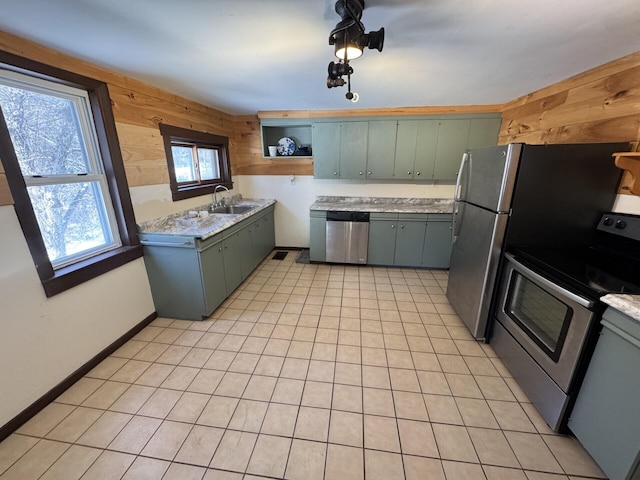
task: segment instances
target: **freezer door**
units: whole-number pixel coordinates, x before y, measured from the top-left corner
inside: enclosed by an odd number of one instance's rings
[[[458,185],[456,195],[460,200],[480,206],[486,209],[498,212],[508,212],[510,207],[522,145],[523,144],[512,144],[508,145],[471,150],[465,162],[463,159],[458,177]]]
[[[456,204],[454,241],[451,257],[447,291],[447,296],[453,308],[475,338],[484,340],[489,314],[489,309],[500,257],[502,242],[507,223],[508,215],[496,213],[461,202]]]

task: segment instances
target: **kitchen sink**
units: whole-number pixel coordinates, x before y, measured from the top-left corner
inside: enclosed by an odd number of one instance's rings
[[[256,205],[226,205],[224,206],[216,207],[211,211],[215,214],[241,214],[246,212],[252,209],[256,208]]]

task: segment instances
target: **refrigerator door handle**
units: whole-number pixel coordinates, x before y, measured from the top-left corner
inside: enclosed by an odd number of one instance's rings
[[[462,157],[461,164],[458,172],[454,194],[454,199],[452,220],[451,233],[452,243],[455,242],[457,237],[456,232],[456,218],[459,206],[459,203],[461,200],[459,193],[461,185],[461,180],[465,165],[468,159],[468,153],[465,152]]]
[[[469,155],[465,152],[462,157],[462,158],[456,181],[456,184],[454,194],[454,201],[457,202],[461,200],[460,193],[461,181],[465,165],[467,162]]]

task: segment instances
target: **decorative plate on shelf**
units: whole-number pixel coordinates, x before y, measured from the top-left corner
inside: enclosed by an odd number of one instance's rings
[[[277,148],[278,153],[283,156],[288,156],[293,155],[296,150],[296,144],[291,138],[287,137],[283,137],[278,141]]]

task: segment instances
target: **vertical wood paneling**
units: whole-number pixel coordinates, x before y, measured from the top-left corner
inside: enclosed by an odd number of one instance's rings
[[[503,121],[499,139],[499,143],[522,142],[536,144],[612,142],[637,141],[640,137],[640,51],[630,55],[588,71],[576,76],[527,95],[506,104],[503,111]],[[619,193],[628,193],[629,174],[625,173],[620,186]]]

